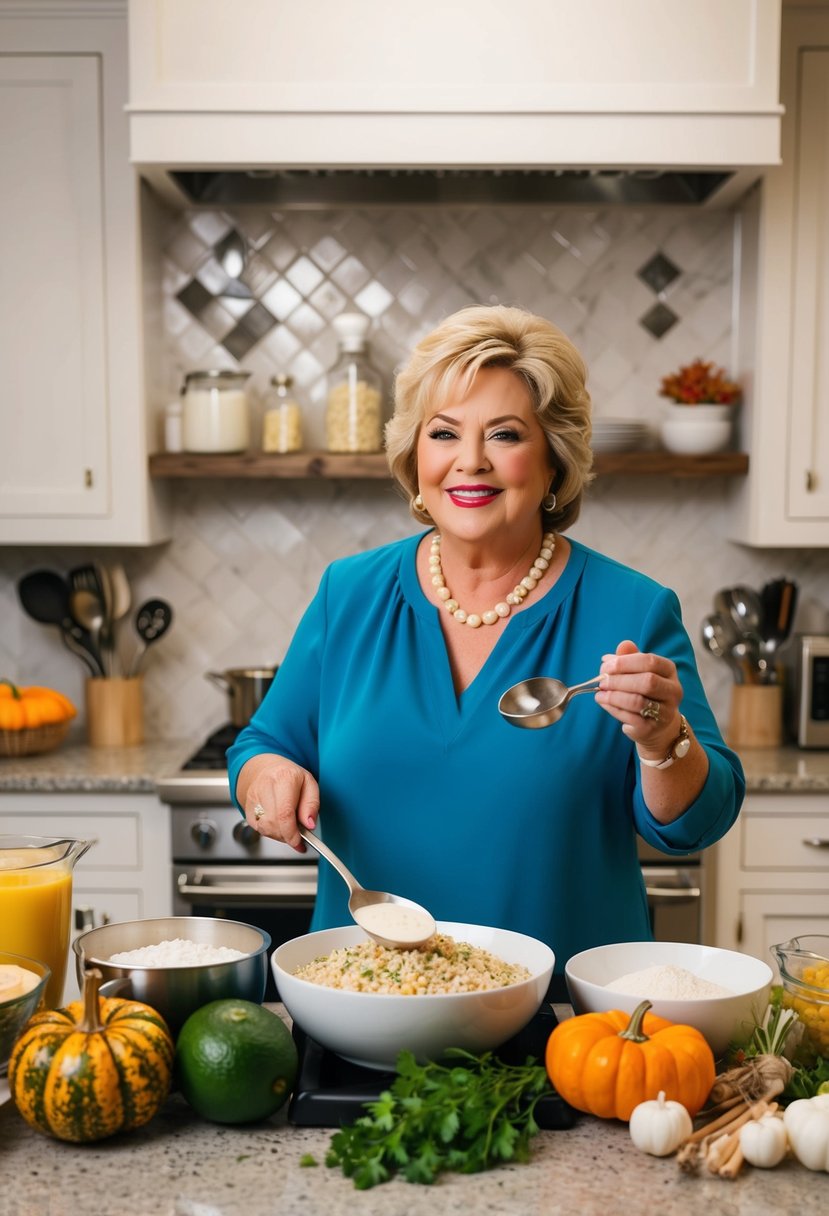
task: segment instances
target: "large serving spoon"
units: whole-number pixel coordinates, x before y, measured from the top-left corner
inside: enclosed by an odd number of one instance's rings
[[[88,631],[76,623],[70,614],[69,603],[70,590],[66,579],[56,572],[48,570],[37,570],[23,576],[19,581],[17,588],[21,605],[29,617],[42,624],[53,625],[59,627],[64,645],[83,660],[93,677],[104,674],[99,650],[95,647]]]
[[[160,639],[168,630],[172,622],[172,608],[166,601],[159,599],[152,599],[143,603],[137,611],[135,619],[135,628],[139,638],[139,647],[133,657],[128,674],[130,678],[137,675],[147,647]]]
[[[341,860],[317,836],[300,825],[299,830],[301,837],[336,869],[350,890],[348,909],[355,921],[367,934],[381,945],[394,949],[412,949],[427,942],[436,932],[435,920],[425,908],[413,901],[387,892],[371,890],[362,887]]]
[[[500,698],[498,708],[504,719],[514,726],[530,729],[542,728],[558,722],[564,714],[572,698],[582,693],[594,692],[599,689],[601,676],[596,676],[586,682],[568,687],[560,680],[548,677],[537,677],[522,681],[510,687]]]
[[[106,618],[105,608],[102,598],[93,590],[81,587],[75,587],[70,591],[69,600],[71,614],[75,621],[89,633],[96,651],[102,655],[102,671],[104,675],[108,675],[108,664],[104,659],[101,644]]]
[[[701,630],[702,640],[710,652],[716,657],[724,660],[733,672],[735,683],[742,684],[746,682],[745,662],[736,654],[734,648],[739,642],[736,633],[729,619],[723,617],[718,611],[707,616],[703,620]]]

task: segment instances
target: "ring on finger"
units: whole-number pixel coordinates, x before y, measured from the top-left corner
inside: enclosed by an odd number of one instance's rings
[[[660,703],[654,700],[647,700],[640,713],[643,718],[658,722],[660,718],[661,708]]]
[[[256,823],[260,821],[265,814],[265,809],[260,803],[256,803],[253,809],[253,812]]]

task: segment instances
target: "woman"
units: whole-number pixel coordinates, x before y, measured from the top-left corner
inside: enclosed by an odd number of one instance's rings
[[[646,897],[637,858],[636,833],[665,853],[681,855],[710,845],[726,832],[737,816],[745,789],[739,761],[724,745],[703,691],[676,597],[671,590],[561,535],[576,520],[590,472],[590,404],[583,361],[568,339],[551,323],[512,307],[471,307],[455,314],[419,344],[396,382],[396,411],[386,430],[390,468],[428,532],[331,564],[266,698],[228,754],[231,786],[247,820],[261,832],[304,851],[296,823],[316,827],[366,887],[395,891],[428,907],[438,919],[497,925],[531,934],[551,944],[559,971],[574,952],[600,943],[650,938]],[[518,730],[498,714],[499,695],[517,680],[545,673],[572,684],[602,676],[594,705],[580,697],[554,727]],[[329,866],[321,863],[313,929],[350,923],[345,885]]]

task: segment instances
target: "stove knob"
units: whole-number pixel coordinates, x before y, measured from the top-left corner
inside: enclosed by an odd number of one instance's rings
[[[235,841],[247,848],[250,849],[258,845],[261,838],[259,833],[247,823],[240,820],[233,826],[232,835]]]
[[[217,835],[217,830],[215,824],[209,820],[202,819],[191,825],[191,837],[200,848],[207,849],[214,843]]]

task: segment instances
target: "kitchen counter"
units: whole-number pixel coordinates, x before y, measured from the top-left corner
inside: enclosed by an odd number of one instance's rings
[[[117,792],[154,793],[159,778],[176,770],[197,748],[202,739],[148,742],[139,746],[103,748],[94,748],[84,745],[67,745],[49,753],[25,757],[0,759],[0,792]]]
[[[626,1125],[581,1115],[573,1129],[540,1132],[531,1142],[531,1162],[468,1176],[446,1174],[431,1188],[396,1180],[359,1193],[338,1168],[327,1168],[323,1161],[333,1131],[326,1129],[297,1129],[288,1124],[283,1111],[258,1125],[222,1126],[201,1121],[177,1093],[147,1127],[91,1145],[69,1145],[31,1131],[9,1102],[0,1109],[3,1178],[1,1216],[153,1216],[347,1216],[434,1216],[435,1212],[465,1214],[594,1214],[637,1213],[654,1208],[663,1216],[678,1216],[707,1210],[769,1216],[795,1211],[801,1216],[826,1213],[827,1175],[813,1172],[790,1160],[766,1172],[746,1166],[735,1181],[683,1174],[673,1160],[649,1157],[632,1146]],[[302,1168],[301,1157],[311,1153],[319,1167]]]
[[[141,746],[118,748],[92,748],[82,745],[65,746],[53,752],[38,756],[0,759],[0,791],[60,792],[79,791],[154,792],[159,778],[176,770],[195,750],[203,740],[199,739],[148,742]],[[745,770],[749,792],[829,792],[829,751],[805,751],[792,747],[763,749],[745,749],[739,754]]]

